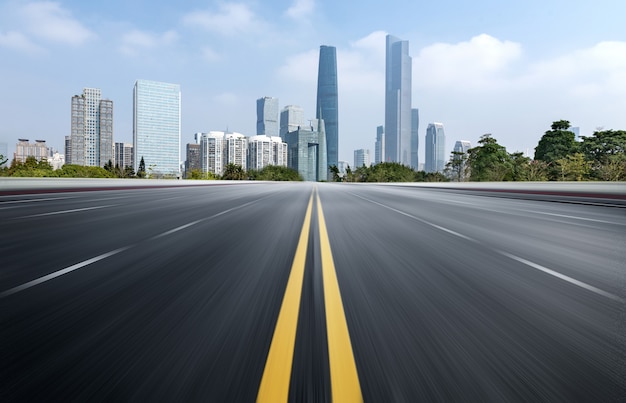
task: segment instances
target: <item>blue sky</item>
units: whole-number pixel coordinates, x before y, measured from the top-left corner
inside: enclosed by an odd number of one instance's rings
[[[115,141],[132,142],[132,87],[137,78],[179,83],[182,90],[182,144],[192,142],[194,132],[225,129],[255,135],[255,100],[263,96],[278,96],[280,108],[290,104],[303,106],[306,117],[314,117],[319,45],[337,46],[338,55],[340,159],[353,163],[353,149],[368,148],[373,152],[376,127],[384,123],[384,37],[388,33],[409,41],[413,65],[413,106],[420,109],[420,145],[423,141],[428,122],[442,122],[445,126],[448,154],[456,140],[470,140],[474,146],[482,134],[491,133],[509,151],[529,151],[531,157],[538,140],[554,120],[566,119],[588,136],[597,128],[626,129],[626,2],[620,0],[435,1],[431,2],[388,0],[384,2],[312,0],[254,1],[159,1],[135,0],[99,2],[77,1],[27,1],[1,0],[0,5],[0,142],[7,142],[11,153],[18,138],[41,139],[62,150],[64,136],[70,133],[70,98],[86,87],[101,88],[103,96],[114,101]]]

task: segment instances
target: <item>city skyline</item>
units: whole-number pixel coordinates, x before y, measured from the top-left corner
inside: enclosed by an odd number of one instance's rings
[[[306,113],[305,121],[315,116],[315,96],[320,43],[331,43],[337,50],[340,122],[339,159],[350,161],[353,149],[373,148],[375,127],[384,123],[385,36],[389,32],[409,41],[413,67],[413,97],[422,122],[442,121],[446,126],[448,152],[461,137],[475,144],[483,133],[491,133],[509,151],[533,152],[538,140],[554,120],[567,119],[586,136],[599,127],[616,130],[625,128],[626,80],[622,73],[626,67],[626,37],[618,17],[626,13],[626,3],[604,0],[587,4],[531,1],[513,5],[485,1],[468,4],[458,1],[430,4],[410,4],[391,1],[383,5],[332,4],[325,1],[301,1],[278,4],[191,2],[182,6],[162,1],[128,4],[116,0],[106,3],[6,1],[0,5],[0,78],[0,108],[3,112],[0,128],[0,142],[8,143],[11,156],[17,138],[33,138],[44,132],[49,145],[63,150],[63,138],[71,133],[66,100],[81,87],[98,87],[115,103],[115,142],[132,142],[132,99],[128,90],[139,77],[180,84],[185,96],[182,120],[182,144],[190,142],[194,133],[213,127],[254,135],[254,100],[267,93],[288,104],[300,105]],[[338,17],[349,10],[353,18],[347,21]],[[429,15],[416,25],[414,15]],[[29,119],[31,111],[38,110],[38,119]],[[425,127],[418,134],[424,139]],[[79,64],[81,69],[67,68]]]

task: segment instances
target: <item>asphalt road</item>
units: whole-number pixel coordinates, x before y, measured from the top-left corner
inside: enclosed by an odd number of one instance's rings
[[[563,198],[519,198],[504,194],[396,186],[294,183],[249,183],[211,186],[44,193],[0,196],[0,401],[201,401],[205,402],[294,401],[432,402],[437,401],[626,402],[626,207],[618,201]]]

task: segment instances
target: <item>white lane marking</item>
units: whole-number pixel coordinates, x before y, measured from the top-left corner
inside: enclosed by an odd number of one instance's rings
[[[503,251],[495,250],[502,255],[548,274],[595,293],[622,303],[626,302],[626,300],[620,297],[585,283],[540,265],[517,256]]]
[[[469,241],[480,244],[484,247],[490,248],[497,253],[523,264],[536,269],[577,286],[597,294],[621,303],[626,303],[626,299],[620,297],[578,280],[533,262],[514,255],[485,245],[481,242],[449,229],[445,228],[391,207],[352,193],[355,196],[372,203],[388,209],[421,222],[438,229]]]
[[[27,203],[45,201],[57,200],[70,199],[74,197],[60,197],[58,198],[51,198],[31,199],[20,200],[8,201],[0,201],[0,206],[3,206],[9,204]]]
[[[625,224],[608,221],[588,218],[582,217],[573,216],[560,214],[544,212],[540,212],[525,210],[519,210],[531,213],[547,215],[551,216],[581,220],[601,223],[617,225],[624,226]]]
[[[117,205],[107,205],[105,206],[99,206],[91,207],[76,209],[66,210],[53,212],[37,214],[18,217],[16,219],[30,218],[34,217],[38,217],[54,215],[71,213],[76,212],[85,211],[104,208],[116,206]]]
[[[28,282],[0,293],[0,299],[37,285],[86,266],[131,248],[136,245],[130,245],[103,254],[66,268],[57,271]],[[266,198],[270,196],[266,196],[266,197],[256,200],[251,201],[242,205],[234,207],[208,217],[183,225],[150,238],[151,240],[163,237],[189,227],[198,223],[218,217],[234,210],[239,209]]]
[[[0,293],[0,299],[16,293],[66,274],[101,260],[119,253],[130,248],[132,246],[127,246],[114,250],[84,261],[36,279],[23,284]]]

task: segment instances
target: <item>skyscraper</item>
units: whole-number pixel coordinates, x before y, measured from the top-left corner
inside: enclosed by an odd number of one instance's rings
[[[328,179],[328,167],[326,151],[326,137],[323,120],[316,119],[312,121],[310,126],[304,126],[293,132],[286,134],[286,141],[288,145],[288,167],[298,171],[305,181],[319,181]]]
[[[147,173],[157,177],[164,176],[180,176],[181,111],[181,93],[179,85],[145,80],[137,80],[134,87],[133,98],[133,131],[134,153],[134,170],[138,171],[138,165],[143,157]]]
[[[280,116],[280,137],[284,140],[287,133],[297,130],[299,126],[304,126],[304,113],[302,108],[298,106],[294,105],[288,105],[281,111]]]
[[[411,166],[413,169],[418,170],[419,168],[419,160],[418,156],[419,146],[419,134],[418,136],[419,128],[419,110],[414,107],[411,111]]]
[[[385,143],[384,126],[377,126],[377,132],[375,146],[375,159],[374,161],[376,165],[380,163],[385,162]]]
[[[278,98],[268,97],[257,99],[257,135],[279,136],[279,128],[278,117],[279,115]]]
[[[425,149],[425,172],[443,172],[445,163],[445,137],[443,123],[429,123],[426,134]]]
[[[96,88],[83,88],[83,95],[76,95],[72,97],[71,110],[71,124],[70,147],[71,154],[69,160],[73,164],[87,166],[104,166],[109,160],[113,161],[113,101],[101,99],[101,90]]]
[[[316,118],[324,120],[326,135],[327,159],[328,166],[337,165],[338,161],[338,93],[336,48],[332,46],[326,46],[322,45],[320,48],[318,72],[317,99]]]
[[[358,150],[354,150],[354,169],[364,166],[368,167],[371,165],[370,162],[370,150],[368,149],[356,149]]]
[[[412,80],[411,72],[412,60],[409,54],[409,41],[403,41],[391,35],[386,36],[386,72],[385,95],[385,161],[398,162],[406,166],[411,166],[411,92]]]
[[[124,170],[124,168],[128,166],[132,167],[134,159],[133,156],[133,145],[128,143],[115,143],[115,163],[120,169]]]

